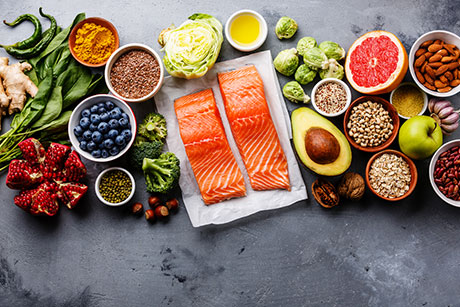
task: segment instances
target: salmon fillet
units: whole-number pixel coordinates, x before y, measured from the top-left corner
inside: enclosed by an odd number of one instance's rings
[[[248,173],[251,185],[254,190],[290,189],[290,185],[287,160],[281,146],[265,97],[262,79],[254,66],[247,66],[237,70],[218,74],[218,78],[227,116],[229,121],[232,133]]]
[[[243,177],[228,143],[220,115],[211,88],[200,92],[188,95],[177,99],[174,104],[175,110],[179,125],[180,133],[185,149],[201,193],[203,200],[206,205],[212,204],[235,197],[246,196],[246,190]]]

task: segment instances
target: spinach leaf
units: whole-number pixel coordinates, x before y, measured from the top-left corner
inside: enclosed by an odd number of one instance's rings
[[[60,116],[43,126],[42,132],[43,131],[54,131],[63,129],[67,130],[67,127],[72,111],[66,111],[62,113],[61,112]]]
[[[85,70],[85,72],[81,74],[77,80],[69,90],[68,90],[63,99],[63,109],[65,109],[81,98],[85,96],[87,93],[92,80],[92,75],[90,71],[89,70]]]
[[[34,122],[31,128],[38,128],[50,122],[59,117],[62,110],[62,96],[61,92],[62,88],[59,86],[53,87],[53,89],[49,99],[43,112],[41,116],[38,120]]]

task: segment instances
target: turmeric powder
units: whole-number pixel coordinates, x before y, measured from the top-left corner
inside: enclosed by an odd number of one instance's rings
[[[74,51],[78,58],[85,63],[94,64],[99,64],[104,62],[108,59],[115,49],[115,37],[111,30],[103,26],[92,23],[85,23],[81,28],[77,30]]]

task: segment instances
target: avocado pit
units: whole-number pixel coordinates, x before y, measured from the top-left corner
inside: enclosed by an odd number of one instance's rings
[[[306,151],[311,160],[319,164],[328,164],[336,161],[339,156],[340,152],[340,145],[338,141],[334,135],[325,129],[318,127],[312,127],[307,130],[305,137],[305,145]]]

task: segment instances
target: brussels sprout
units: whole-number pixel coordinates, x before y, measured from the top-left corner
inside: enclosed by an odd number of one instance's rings
[[[280,18],[276,25],[275,32],[276,32],[276,36],[280,39],[288,39],[292,37],[296,32],[298,28],[298,26],[296,22],[291,18],[285,16]]]
[[[328,59],[326,55],[321,49],[317,47],[314,47],[307,50],[304,57],[304,62],[313,68],[318,69],[324,69],[328,68],[328,63],[329,65]]]
[[[345,56],[345,50],[338,44],[334,42],[330,41],[323,41],[318,47],[322,50],[323,50],[326,55],[329,59],[342,60]]]
[[[287,49],[282,51],[278,54],[274,60],[274,66],[277,71],[286,76],[291,76],[296,70],[299,64],[299,59],[297,55],[297,52],[295,48],[290,48],[292,49]]]
[[[306,64],[301,64],[298,68],[295,73],[295,80],[300,83],[300,84],[305,85],[313,81],[317,74],[317,71],[312,69],[311,67]]]
[[[306,51],[309,49],[317,46],[317,44],[316,40],[312,37],[304,37],[300,39],[297,44],[297,50],[298,52],[301,56],[305,56]]]
[[[284,87],[283,88],[283,95],[289,100],[296,103],[302,102],[305,103],[309,103],[311,98],[307,95],[306,95],[303,89],[299,83],[295,81],[291,81],[287,83],[286,83]]]
[[[330,59],[329,62],[328,68],[319,71],[319,76],[320,74],[321,79],[330,78],[343,79],[344,73],[344,69],[342,65],[338,63],[335,59]]]

